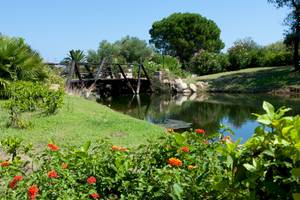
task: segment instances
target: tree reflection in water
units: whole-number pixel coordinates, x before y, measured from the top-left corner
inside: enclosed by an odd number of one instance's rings
[[[139,119],[146,120],[153,123],[163,123],[165,120],[170,119],[178,120],[191,123],[193,128],[203,128],[209,133],[213,133],[219,130],[221,123],[225,123],[236,130],[242,129],[244,125],[248,123],[248,132],[253,131],[256,125],[255,120],[255,116],[251,113],[263,113],[262,105],[263,101],[267,101],[274,105],[277,108],[284,106],[294,109],[288,113],[292,115],[300,114],[300,97],[278,97],[266,95],[255,95],[233,94],[202,94],[200,95],[191,97],[163,95],[154,95],[126,96],[111,97],[108,99],[98,99],[97,101],[103,104],[108,105],[115,110]],[[254,122],[249,125],[249,122]]]

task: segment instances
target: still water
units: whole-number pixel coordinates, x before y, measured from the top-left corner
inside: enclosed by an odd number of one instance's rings
[[[277,108],[284,106],[294,109],[287,114],[294,115],[300,114],[300,97],[283,97],[264,95],[227,94],[200,94],[202,95],[188,97],[177,95],[178,96],[164,95],[151,95],[127,96],[111,97],[105,100],[101,99],[97,99],[98,102],[108,106],[117,111],[136,118],[144,120],[167,127],[183,128],[189,126],[193,128],[203,128],[209,133],[217,132],[220,128],[221,124],[228,126],[233,130],[235,134],[233,138],[236,139],[241,138],[243,142],[249,138],[258,124],[255,120],[256,118],[253,113],[263,114],[264,112],[262,106],[263,101],[267,101],[274,105]]]

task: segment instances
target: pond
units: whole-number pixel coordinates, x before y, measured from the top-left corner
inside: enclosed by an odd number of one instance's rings
[[[274,105],[277,108],[284,106],[294,109],[287,114],[294,115],[300,114],[300,97],[286,97],[266,95],[224,94],[202,94],[197,96],[195,95],[189,97],[177,95],[176,96],[166,95],[151,95],[127,96],[111,97],[104,100],[102,99],[97,99],[98,102],[108,106],[113,109],[124,114],[156,124],[171,128],[185,128],[189,127],[194,128],[200,128],[204,129],[209,133],[213,133],[219,130],[222,124],[228,126],[235,132],[234,139],[242,138],[242,142],[248,139],[253,133],[258,124],[255,120],[256,118],[253,113],[263,114],[264,112],[262,106],[263,101],[267,101]]]

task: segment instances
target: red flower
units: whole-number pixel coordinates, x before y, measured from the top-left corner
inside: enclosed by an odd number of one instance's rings
[[[8,161],[4,161],[0,163],[1,168],[2,167],[6,167],[10,165],[10,163]]]
[[[59,147],[54,144],[49,143],[48,146],[48,148],[52,151],[58,151],[59,149]]]
[[[205,134],[205,130],[203,129],[196,129],[195,132],[199,134]]]
[[[21,176],[15,176],[11,182],[9,184],[9,188],[14,189],[17,183],[23,179],[23,177]]]
[[[92,193],[94,194],[90,194],[90,198],[95,199],[99,199],[100,197],[100,195],[96,193]]]
[[[188,148],[190,147],[184,146],[180,149],[184,152],[187,153],[189,153],[190,149]]]
[[[51,178],[58,178],[58,175],[56,171],[54,170],[52,170],[48,172],[48,177]]]
[[[30,200],[35,200],[36,197],[39,191],[38,187],[35,185],[33,185],[29,187],[28,192],[28,196]]]
[[[182,161],[176,158],[170,158],[168,161],[168,163],[172,166],[176,166],[177,167],[182,166]]]
[[[88,178],[87,181],[88,184],[95,184],[96,182],[96,178],[93,176],[92,176]]]

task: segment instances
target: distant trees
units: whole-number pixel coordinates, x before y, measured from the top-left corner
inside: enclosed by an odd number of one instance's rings
[[[224,48],[224,44],[220,38],[220,34],[221,32],[216,23],[198,14],[188,13],[174,13],[168,17],[161,20],[153,23],[152,27],[149,32],[150,32],[151,38],[150,43],[154,44],[156,48],[165,54],[178,57],[182,63],[188,62],[197,51],[201,50],[206,50],[210,52],[214,52],[218,53],[222,49]]]
[[[236,70],[244,68],[257,66],[261,66],[263,62],[263,56],[262,47],[260,46],[250,38],[244,38],[246,39],[241,39],[234,42],[234,45],[230,48],[228,50],[228,56],[230,64],[229,70]]]
[[[142,40],[138,39],[140,38],[127,36],[116,42],[115,43],[111,43],[105,40],[101,41],[97,50],[90,50],[88,51],[87,60],[90,62],[98,62],[105,57],[107,59],[111,62],[116,61],[122,62],[123,61],[129,63],[137,62],[139,63],[144,61],[150,57],[153,53],[153,50],[147,45],[146,41]]]
[[[288,41],[293,41],[293,48],[294,52],[293,53],[295,70],[300,70],[299,55],[299,47],[300,27],[300,1],[298,0],[269,0],[267,1],[273,4],[277,7],[279,8],[284,6],[288,7],[292,10],[290,14],[288,16],[286,20],[287,24],[291,27],[289,31],[288,29],[287,36]]]

